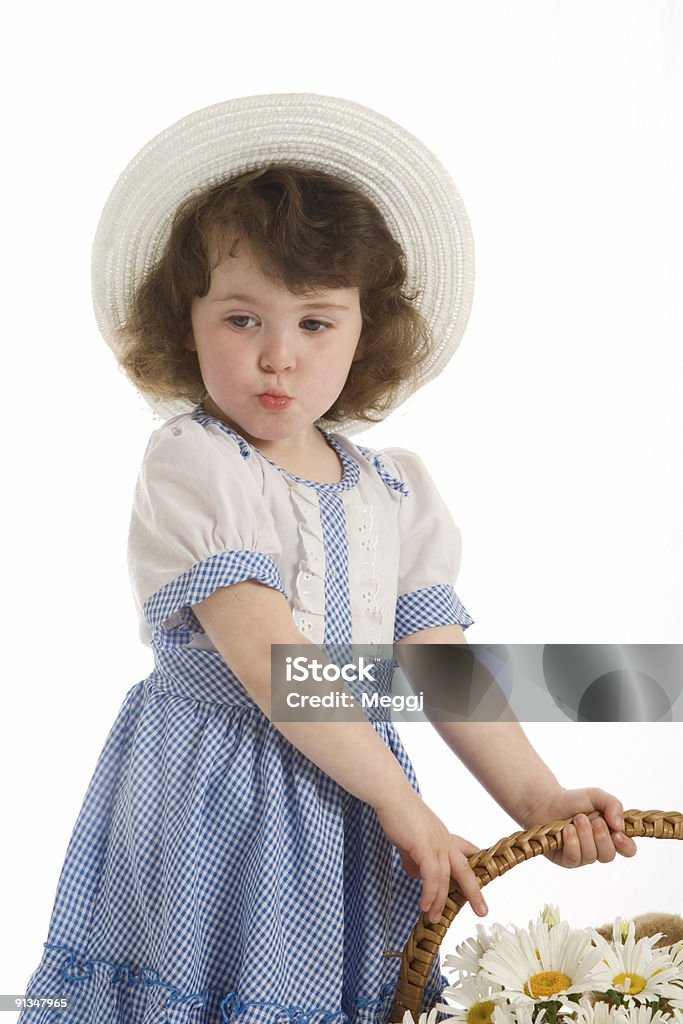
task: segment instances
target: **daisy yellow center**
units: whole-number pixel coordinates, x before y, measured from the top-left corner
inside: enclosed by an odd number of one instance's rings
[[[531,976],[525,986],[525,993],[533,998],[541,999],[545,999],[568,988],[571,984],[571,980],[565,973],[550,971],[546,971]]]
[[[614,986],[623,986],[625,992],[629,994],[637,994],[643,991],[646,986],[646,979],[637,974],[631,973],[621,973],[614,977],[613,982]]]
[[[466,1016],[467,1024],[492,1024],[492,1012],[496,1005],[492,1000],[486,1000],[472,1005],[468,1010]]]

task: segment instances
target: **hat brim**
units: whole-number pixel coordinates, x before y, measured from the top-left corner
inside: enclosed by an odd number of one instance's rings
[[[474,249],[469,219],[462,199],[448,172],[424,144],[393,121],[366,107],[344,99],[307,93],[258,95],[221,102],[190,114],[156,136],[135,156],[117,180],[101,215],[92,250],[92,294],[96,320],[105,339],[111,346],[114,331],[126,321],[133,291],[162,254],[176,209],[187,196],[273,161],[286,162],[329,172],[355,184],[375,202],[406,255],[408,271],[407,287],[419,293],[415,303],[427,323],[431,340],[429,353],[415,387],[402,391],[394,408],[443,369],[461,340],[471,309],[474,279]],[[156,413],[164,418],[190,409],[188,402],[160,402],[144,396]],[[334,431],[350,435],[369,428],[366,421],[350,420],[329,425]]]

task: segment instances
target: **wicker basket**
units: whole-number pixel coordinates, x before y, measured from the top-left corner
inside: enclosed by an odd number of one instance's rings
[[[466,901],[456,881],[452,877],[443,914],[439,922],[429,923],[426,912],[421,914],[402,952],[386,952],[384,956],[402,956],[391,1018],[392,1022],[401,1022],[406,1010],[410,1010],[416,1022],[421,1011],[425,986],[441,943],[450,925]],[[565,819],[525,831],[517,832],[469,858],[469,863],[477,876],[481,888],[519,863],[562,848],[562,829],[573,820]],[[662,839],[683,839],[683,814],[674,812],[628,810],[624,814],[624,833],[630,837],[644,837]],[[586,815],[590,819],[600,815],[596,810]]]

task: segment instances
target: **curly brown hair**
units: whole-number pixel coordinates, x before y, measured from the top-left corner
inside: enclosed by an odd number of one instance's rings
[[[133,293],[127,322],[115,333],[114,346],[119,362],[130,379],[143,392],[155,399],[201,401],[206,394],[196,353],[184,345],[191,329],[190,310],[193,297],[208,294],[212,271],[228,254],[234,257],[240,238],[247,240],[265,275],[299,295],[320,289],[358,287],[362,318],[361,357],[353,362],[343,390],[324,417],[331,421],[358,419],[374,422],[392,406],[402,385],[413,383],[429,349],[428,326],[414,303],[417,294],[406,294],[406,258],[376,205],[354,185],[336,176],[292,164],[272,163],[189,196],[177,209],[163,254]]]

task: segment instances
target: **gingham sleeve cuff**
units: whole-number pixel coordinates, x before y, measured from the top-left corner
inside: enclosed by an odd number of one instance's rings
[[[457,624],[466,630],[474,621],[460,601],[451,584],[440,584],[418,590],[399,596],[397,600],[394,633],[394,641],[400,640],[411,634],[430,627]]]
[[[162,627],[174,614],[185,609],[186,613],[175,630],[186,634],[189,627],[195,626],[194,632],[204,632],[189,607],[201,601],[220,588],[249,579],[255,579],[286,594],[277,565],[271,556],[249,550],[227,550],[197,563],[184,573],[167,584],[146,600],[143,606],[144,615],[154,638],[158,639],[161,634],[169,632]],[[178,637],[180,643],[188,641]]]

